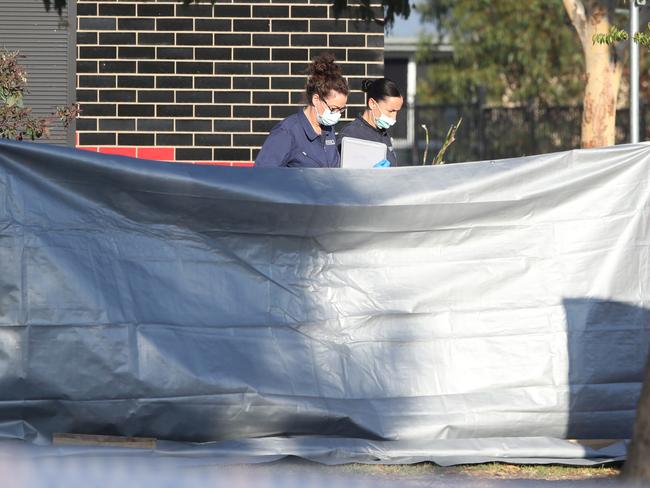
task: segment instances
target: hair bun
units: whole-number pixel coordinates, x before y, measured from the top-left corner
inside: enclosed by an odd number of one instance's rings
[[[314,59],[308,70],[309,76],[316,78],[322,77],[327,78],[341,76],[341,68],[336,62],[334,55],[330,53],[324,53]]]
[[[374,80],[367,79],[363,79],[361,84],[362,90],[363,92],[368,93],[373,84],[374,84]]]

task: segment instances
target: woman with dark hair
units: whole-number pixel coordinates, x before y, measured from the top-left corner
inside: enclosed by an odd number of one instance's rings
[[[307,71],[308,77],[305,89],[306,101],[307,105],[297,113],[286,118],[273,128],[264,143],[255,161],[256,166],[265,167],[340,167],[340,156],[337,148],[334,127],[345,110],[349,91],[347,82],[342,76],[340,67],[336,64],[334,56],[326,53],[314,59]]]
[[[381,78],[374,80],[362,80],[362,90],[367,94],[366,109],[355,120],[344,126],[338,136],[338,145],[340,146],[343,137],[350,137],[383,143],[387,146],[387,159],[392,167],[397,164],[397,158],[393,148],[392,139],[387,130],[395,124],[397,116],[403,105],[403,98],[395,82],[386,78]]]

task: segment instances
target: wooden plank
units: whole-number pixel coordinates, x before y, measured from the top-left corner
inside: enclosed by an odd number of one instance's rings
[[[54,445],[77,445],[90,446],[113,447],[129,448],[152,449],[156,448],[156,438],[96,435],[61,433],[55,433],[52,437],[52,441]]]

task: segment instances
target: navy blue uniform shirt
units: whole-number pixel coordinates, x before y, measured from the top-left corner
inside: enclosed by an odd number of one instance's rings
[[[340,167],[340,157],[336,143],[334,128],[321,126],[321,134],[317,134],[302,110],[297,113],[286,118],[273,128],[264,143],[255,161],[255,165],[261,167]]]
[[[383,143],[387,146],[386,160],[390,161],[391,166],[397,166],[397,157],[394,151],[392,139],[386,130],[373,128],[360,114],[355,120],[344,126],[338,135],[337,144],[340,148],[341,139],[346,136],[365,140]]]

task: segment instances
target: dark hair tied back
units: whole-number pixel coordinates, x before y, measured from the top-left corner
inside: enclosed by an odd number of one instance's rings
[[[305,89],[307,99],[307,103],[311,103],[312,96],[317,93],[321,99],[327,97],[331,91],[336,91],[345,95],[349,95],[349,88],[347,82],[342,75],[340,66],[336,62],[334,55],[330,53],[324,53],[314,59],[312,63],[308,68],[306,73],[309,77]]]
[[[384,100],[385,98],[392,97],[402,97],[402,96],[395,82],[387,78],[381,78],[373,80],[367,79],[362,81],[362,91],[366,92],[368,97],[378,101]]]

